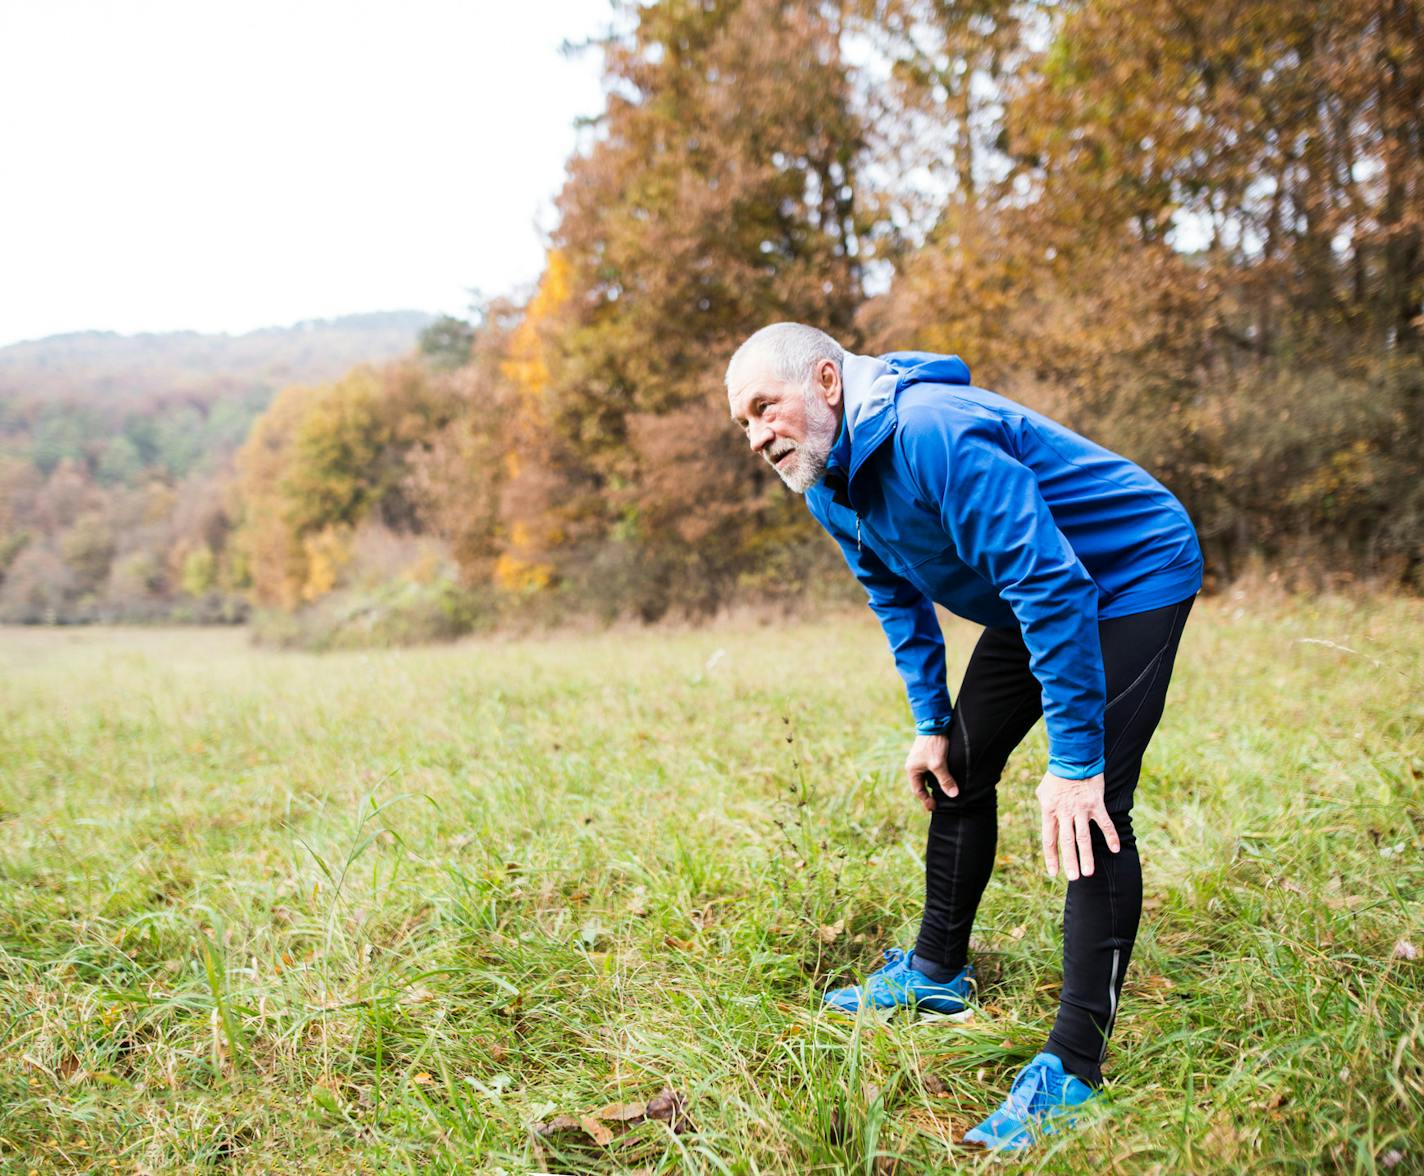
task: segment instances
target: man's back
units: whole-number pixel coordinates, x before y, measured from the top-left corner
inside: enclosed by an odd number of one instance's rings
[[[1097,587],[1099,618],[1121,616],[1175,602],[1200,588],[1202,555],[1187,513],[1169,491],[1135,464],[1021,404],[967,383],[968,371],[958,359],[897,352],[883,360],[848,356],[846,367],[847,428],[832,454],[825,481],[806,494],[811,511],[843,542],[856,533],[892,571],[953,611],[985,625],[1012,624],[1002,578],[1075,558]],[[1017,547],[1021,559],[988,566],[980,556],[980,547]],[[1052,526],[1035,525],[1035,511],[1045,506]],[[1057,550],[1065,539],[1072,553]]]

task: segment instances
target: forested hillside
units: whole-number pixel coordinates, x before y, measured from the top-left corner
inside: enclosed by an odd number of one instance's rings
[[[616,4],[615,31],[589,50],[603,53],[607,100],[568,167],[542,279],[529,299],[494,299],[468,322],[445,320],[424,333],[420,356],[281,393],[256,423],[238,457],[235,507],[198,547],[169,549],[168,575],[238,585],[276,616],[316,617],[330,639],[436,635],[507,613],[707,614],[740,597],[797,602],[847,580],[828,541],[729,425],[720,377],[728,354],[749,331],[778,318],[816,322],[861,351],[919,347],[962,354],[978,382],[1046,410],[1142,463],[1181,496],[1198,524],[1215,584],[1260,559],[1303,586],[1365,576],[1418,591],[1424,581],[1424,69],[1422,0],[1073,0],[877,0],[809,5],[775,0]],[[84,532],[17,562],[12,519],[7,601],[22,570],[109,567],[108,549]],[[128,452],[94,454],[88,477],[122,481]]]
[[[0,620],[139,619],[175,615],[208,619],[241,615],[245,586],[236,568],[219,575],[218,559],[234,517],[230,487],[231,457],[279,388],[330,379],[360,362],[385,360],[410,350],[431,316],[417,312],[394,312],[315,321],[232,336],[189,332],[127,336],[97,332],[57,336],[0,349]]]

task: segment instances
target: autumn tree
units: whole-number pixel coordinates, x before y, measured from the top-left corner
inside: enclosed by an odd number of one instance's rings
[[[1076,259],[1115,236],[1122,276],[1133,275],[1143,313],[1191,328],[1185,346],[1152,348],[1136,380],[1158,391],[1138,412],[1139,431],[1149,436],[1173,407],[1185,426],[1164,458],[1185,450],[1194,464],[1175,467],[1210,532],[1278,554],[1300,543],[1316,564],[1401,559],[1403,572],[1424,567],[1424,492],[1413,469],[1424,432],[1424,319],[1424,61],[1419,53],[1424,6],[1410,0],[1364,4],[1343,0],[1316,3],[1100,0],[1071,10],[1060,29],[1042,78],[1014,112],[1014,128],[1044,226],[1060,256]]]
[[[533,306],[522,308],[504,299],[479,307],[477,321],[470,325],[463,365],[446,377],[455,407],[448,421],[409,453],[406,488],[425,528],[448,544],[465,586],[484,586],[496,579],[500,561],[513,559],[514,539],[506,534],[502,513],[502,494],[519,467],[518,447],[533,444],[528,431],[519,427],[520,417],[533,401],[523,385],[542,375],[519,371],[513,356],[522,351],[511,341],[516,332],[525,332],[528,349],[539,303],[537,295]]]
[[[743,454],[728,427],[720,374],[737,341],[765,322],[794,317],[846,335],[861,294],[864,224],[856,201],[862,134],[841,49],[842,6],[758,0],[713,4],[663,0],[625,8],[627,30],[603,42],[608,99],[592,144],[571,162],[553,245],[567,271],[568,296],[541,329],[542,361],[549,371],[542,406],[560,456],[554,479],[571,491],[556,523],[579,556],[562,569],[566,576],[590,568],[590,549],[634,574],[615,581],[643,615],[658,615],[673,599],[694,611],[713,607],[737,581],[759,528],[790,524],[792,503],[772,490],[767,471]]]
[[[290,608],[332,590],[349,555],[349,539],[356,526],[370,519],[397,530],[419,530],[422,514],[409,485],[412,452],[427,445],[451,421],[459,403],[450,382],[413,361],[397,361],[378,368],[362,365],[335,381],[314,388],[286,388],[257,422],[236,460],[241,516],[237,545],[259,602]]]
[[[1219,573],[1250,551],[1299,556],[1315,567],[1393,564],[1405,576],[1424,562],[1424,498],[1410,469],[1421,440],[1419,329],[1424,267],[1420,252],[1423,97],[1417,3],[1166,0],[1037,5],[1008,76],[981,69],[983,103],[1002,168],[989,183],[952,185],[923,247],[907,253],[889,295],[866,308],[861,322],[877,344],[906,334],[922,345],[965,352],[985,379],[1049,408],[1149,465],[1188,501]],[[915,29],[941,29],[1021,5],[909,3]],[[939,75],[908,69],[930,91]]]

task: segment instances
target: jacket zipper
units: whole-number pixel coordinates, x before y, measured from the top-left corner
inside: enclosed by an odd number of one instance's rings
[[[872,543],[881,544],[878,548],[872,549],[892,573],[908,581],[918,587],[928,595],[927,590],[920,586],[917,580],[911,578],[901,566],[898,557],[895,563],[888,561],[883,553],[888,547],[893,551],[893,546],[886,543],[877,536],[876,532],[867,525],[864,532],[869,535]],[[856,511],[857,552],[862,551],[862,516]]]

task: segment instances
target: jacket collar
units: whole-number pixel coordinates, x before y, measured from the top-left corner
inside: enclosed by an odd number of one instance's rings
[[[846,488],[848,498],[858,472],[868,459],[893,432],[896,423],[895,398],[899,376],[892,366],[881,359],[847,353],[842,366],[843,410],[840,432],[827,461],[826,477],[830,486]]]
[[[841,368],[844,406],[840,433],[827,462],[827,477],[831,487],[844,490],[850,504],[856,507],[855,486],[858,472],[893,432],[897,424],[896,399],[902,389],[917,382],[968,386],[970,379],[969,367],[958,357],[925,352],[892,352],[880,358],[847,353]]]

